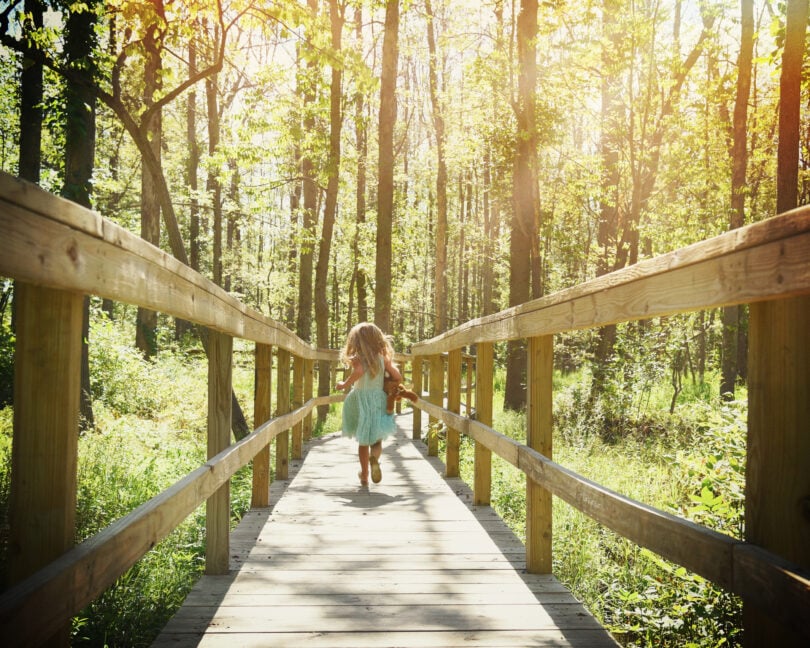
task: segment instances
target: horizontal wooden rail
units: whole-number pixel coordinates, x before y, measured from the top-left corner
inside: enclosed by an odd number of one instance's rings
[[[771,617],[810,638],[810,574],[773,553],[636,501],[603,487],[552,461],[536,451],[500,433],[486,425],[420,399],[414,405],[445,424],[472,438],[520,470],[537,483],[596,521],[638,545],[643,546],[767,610]],[[768,593],[788,591],[792,595],[773,600]]]
[[[184,478],[34,574],[0,595],[0,632],[5,646],[29,646],[42,644],[68,619],[105,591],[116,579],[173,530],[191,513],[277,436],[301,421],[317,406],[340,402],[345,398],[344,394],[312,398],[300,408],[266,422],[245,438],[221,452]]]
[[[281,324],[246,306],[218,286],[176,259],[97,214],[74,203],[52,195],[34,185],[0,172],[0,270],[0,275],[37,285],[104,297],[141,306],[203,325],[235,337],[285,348],[293,354],[308,360],[337,360],[337,351],[314,349]]]
[[[551,334],[734,304],[749,303],[810,293],[810,207],[804,207],[637,264],[539,299],[469,322],[436,337],[413,345],[414,355],[427,356],[482,342],[493,342]]]

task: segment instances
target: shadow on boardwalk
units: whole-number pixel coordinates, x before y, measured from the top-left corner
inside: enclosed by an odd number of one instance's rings
[[[153,646],[522,646],[617,646],[610,636],[552,576],[524,574],[524,545],[489,507],[471,507],[472,493],[461,480],[443,478],[443,465],[435,458],[426,458],[425,444],[411,441],[410,414],[398,417],[399,433],[386,444],[382,460],[383,482],[365,487],[359,485],[355,442],[333,435],[311,441],[303,461],[291,461],[290,479],[272,484],[271,508],[250,511],[231,535],[231,573],[226,576],[204,576],[194,588],[182,608],[169,623]]]

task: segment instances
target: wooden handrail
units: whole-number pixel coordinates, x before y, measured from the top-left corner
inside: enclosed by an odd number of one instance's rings
[[[170,487],[98,533],[75,547],[30,577],[0,594],[0,633],[6,647],[39,645],[49,638],[65,620],[77,613],[114,583],[116,579],[172,531],[278,435],[302,421],[316,406],[339,402],[345,398],[344,393],[312,399],[298,409],[266,422],[245,438],[230,446]]]
[[[801,568],[762,548],[714,531],[692,522],[631,499],[593,482],[550,460],[538,452],[483,424],[421,399],[414,406],[478,442],[526,474],[530,478],[596,521],[635,543],[648,549],[767,609],[779,621],[810,637],[810,574]],[[790,591],[792,595],[787,605],[781,596],[777,606],[769,596],[772,591]]]
[[[141,306],[200,324],[235,337],[284,348],[297,356],[310,360],[337,360],[337,351],[314,349],[281,324],[244,305],[221,288],[184,264],[137,236],[81,206],[48,193],[34,185],[0,172],[0,274],[29,283],[74,292],[95,295]]]
[[[428,356],[483,342],[494,342],[545,335],[734,304],[749,303],[810,293],[810,207],[804,207],[637,264],[495,314],[473,320],[429,340],[413,344],[413,355]]]

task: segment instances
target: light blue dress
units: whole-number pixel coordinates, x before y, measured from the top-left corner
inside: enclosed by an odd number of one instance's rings
[[[378,356],[380,369],[373,378],[367,370],[352,387],[343,404],[342,417],[342,435],[348,437],[356,439],[359,445],[372,445],[397,431],[393,414],[387,414],[386,409],[387,396],[383,390],[384,371],[384,361],[382,356]]]

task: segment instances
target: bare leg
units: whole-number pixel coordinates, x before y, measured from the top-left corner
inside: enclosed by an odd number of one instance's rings
[[[382,480],[382,475],[378,459],[380,457],[382,450],[382,444],[380,440],[371,446],[370,451],[371,475],[373,483],[378,483]]]
[[[358,453],[361,469],[359,477],[360,477],[361,483],[368,483],[369,467],[369,446],[365,445],[358,445]]]

